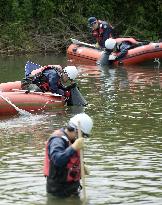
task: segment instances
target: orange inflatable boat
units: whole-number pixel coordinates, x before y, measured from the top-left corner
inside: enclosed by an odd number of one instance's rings
[[[0,91],[1,89],[0,96],[0,116],[6,116],[18,114],[22,110],[32,113],[39,112],[56,109],[59,108],[63,108],[66,102],[64,97],[60,95],[56,94],[39,92],[26,92],[25,90],[21,90],[21,82],[19,81],[14,81],[16,82],[1,83],[0,86]]]
[[[0,117],[3,116],[7,116],[24,113],[23,111],[26,111],[30,113],[38,113],[44,111],[49,111],[51,110],[58,111],[58,109],[62,108],[66,105],[86,106],[88,104],[87,103],[77,87],[77,86],[69,90],[71,96],[67,97],[61,95],[49,92],[39,92],[24,90],[21,89],[21,81],[14,81],[16,82],[12,82],[2,83],[0,85]]]
[[[64,96],[55,93],[47,92],[38,92],[34,89],[26,90],[22,90],[21,85],[21,81],[14,81],[16,82],[12,82],[0,83],[0,117],[3,116],[14,115],[20,113],[18,114],[25,113],[22,111],[26,111],[31,113],[50,110],[55,110],[58,108],[63,108],[65,104],[66,105],[71,106],[73,105],[78,106],[86,106],[87,104],[86,100],[84,98],[76,85],[67,89],[68,93],[69,94]],[[25,66],[25,74],[26,78],[33,70],[39,69],[40,65],[34,63],[29,61],[28,60]]]
[[[127,54],[123,59],[114,61],[114,65],[127,65],[138,64],[155,59],[156,58],[162,58],[162,42],[151,42],[146,45],[144,45],[138,46],[129,50]],[[70,45],[67,50],[67,56],[69,60],[71,63],[84,64],[96,64],[96,61],[101,57],[103,50],[96,49],[93,44],[89,44],[82,42],[76,40],[77,42]],[[134,42],[134,43],[138,42],[136,39],[132,38],[119,38],[115,39],[119,42],[124,40]]]

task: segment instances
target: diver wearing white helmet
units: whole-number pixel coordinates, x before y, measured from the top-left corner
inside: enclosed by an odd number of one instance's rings
[[[82,114],[78,114],[71,118],[68,124],[68,127],[69,125],[72,129],[73,127],[76,132],[78,129],[78,121],[80,124],[80,128],[83,134],[83,136],[88,137],[91,131],[93,124],[92,119],[86,114],[84,113],[80,113]]]
[[[122,59],[127,53],[129,48],[130,49],[132,47],[132,43],[128,41],[126,41],[116,42],[116,40],[111,38],[109,40],[108,38],[105,42],[105,47],[107,50],[111,50],[113,52],[118,52],[118,55],[114,55],[113,53],[109,56],[109,60],[118,60]]]
[[[78,75],[78,71],[75,66],[68,66],[64,68],[63,71],[66,75],[67,73],[68,78],[71,80],[75,80],[76,79]]]
[[[101,56],[101,57],[97,62],[97,64],[104,65],[111,65],[114,60],[120,60],[124,57],[125,57],[129,49],[133,47],[133,44],[132,43],[128,41],[124,41],[124,40],[120,42],[117,42],[115,39],[111,38],[110,38],[105,41],[105,50]]]

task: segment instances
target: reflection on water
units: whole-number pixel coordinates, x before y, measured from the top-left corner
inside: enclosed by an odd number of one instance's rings
[[[94,128],[91,138],[85,140],[85,160],[90,170],[90,175],[86,177],[86,190],[88,198],[85,204],[89,205],[128,204],[138,205],[147,204],[161,205],[162,187],[162,125],[162,94],[161,90],[162,82],[162,67],[158,68],[151,65],[146,66],[110,69],[93,66],[79,66],[80,74],[78,81],[81,91],[89,104],[86,108],[70,107],[58,113],[50,112],[39,115],[32,115],[28,117],[22,116],[16,116],[12,118],[0,120],[0,155],[1,159],[0,168],[0,204],[6,205],[11,204],[21,204],[26,205],[37,204],[50,205],[54,204],[61,205],[68,204],[66,205],[84,204],[79,198],[62,199],[58,199],[46,194],[45,185],[45,179],[42,174],[44,150],[44,142],[49,137],[53,130],[58,128],[66,123],[71,116],[82,111],[86,111],[94,120]]]

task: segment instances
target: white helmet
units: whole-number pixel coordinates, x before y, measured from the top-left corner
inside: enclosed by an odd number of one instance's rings
[[[78,122],[80,122],[80,128],[82,132],[86,135],[89,135],[93,126],[93,122],[91,118],[86,114],[85,113],[82,113],[78,114],[71,118],[68,124],[71,127],[77,129],[78,127]]]
[[[114,49],[114,48],[116,44],[116,40],[111,38],[110,38],[106,40],[105,43],[105,47],[110,50]]]
[[[68,66],[63,69],[64,73],[66,73],[68,76],[70,80],[74,80],[78,75],[79,72],[78,71],[76,67],[74,66]]]

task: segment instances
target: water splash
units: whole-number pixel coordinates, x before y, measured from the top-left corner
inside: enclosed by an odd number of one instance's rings
[[[31,114],[30,116],[26,115],[20,115],[19,117],[15,117],[10,119],[7,119],[0,121],[0,130],[7,130],[15,128],[17,129],[18,128],[22,129],[22,127],[25,129],[29,127],[30,127],[31,130],[31,126],[37,126],[39,124],[44,123],[45,119],[46,121],[47,116],[45,114],[43,115],[35,115]]]

